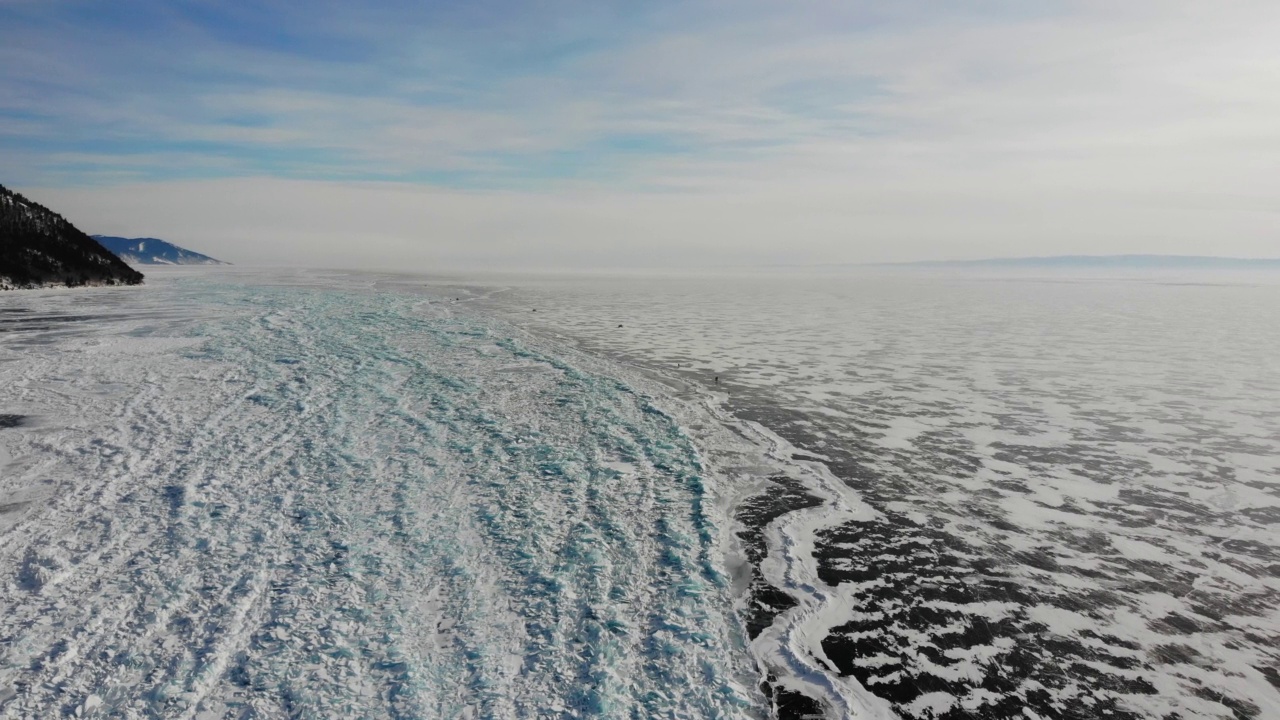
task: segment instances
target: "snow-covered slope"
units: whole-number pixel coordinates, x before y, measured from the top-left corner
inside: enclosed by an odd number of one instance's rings
[[[230,264],[199,253],[186,249],[156,238],[128,238],[100,235],[91,236],[113,253],[128,263],[135,265],[223,265]]]

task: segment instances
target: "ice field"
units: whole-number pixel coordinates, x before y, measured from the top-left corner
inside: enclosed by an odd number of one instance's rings
[[[0,717],[349,718],[746,718],[762,716],[765,702],[731,600],[709,475],[689,439],[665,411],[621,381],[574,367],[439,301],[300,275],[282,284],[160,273],[139,288],[0,293]]]
[[[253,718],[833,718],[930,720],[1280,718],[1280,331],[1280,283],[1242,278],[454,278],[227,270],[153,272],[145,287],[0,293],[0,717]]]
[[[1267,277],[864,277],[614,278],[507,279],[476,288],[476,301],[539,333],[717,394],[724,419],[777,449],[772,481],[736,502],[732,532],[757,570],[742,604],[757,657],[767,664],[781,646],[831,678],[855,679],[905,718],[1280,718],[1280,330],[1280,282]],[[702,443],[715,462],[715,443]]]

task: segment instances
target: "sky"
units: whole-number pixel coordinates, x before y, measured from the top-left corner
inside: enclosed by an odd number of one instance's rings
[[[62,213],[88,233],[159,237],[236,263],[394,269],[644,268],[876,262],[1067,254],[1157,253],[1277,257],[1280,251],[1280,4],[1272,0],[1076,2],[999,1],[901,2],[654,1],[256,2],[234,0],[0,0],[0,182]]]

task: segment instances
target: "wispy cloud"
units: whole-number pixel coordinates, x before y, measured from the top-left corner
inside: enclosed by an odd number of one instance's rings
[[[1137,2],[789,3],[708,1],[684,3],[373,3],[56,2],[0,4],[0,145],[8,183],[48,187],[244,178],[344,182],[399,182],[446,190],[534,194],[693,194],[773,206],[779,214],[807,227],[814,254],[841,258],[850,234],[873,232],[880,238],[951,238],[984,249],[997,236],[1080,234],[1080,210],[1097,208],[1096,222],[1135,238],[1181,237],[1180,208],[1197,207],[1221,221],[1279,191],[1273,168],[1280,160],[1280,6],[1270,2]],[[1252,248],[1266,239],[1244,222]]]

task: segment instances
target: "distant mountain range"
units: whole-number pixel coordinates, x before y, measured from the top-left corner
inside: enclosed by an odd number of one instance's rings
[[[106,249],[57,213],[0,185],[0,289],[93,285],[124,285],[141,284],[144,276]]]
[[[113,253],[128,263],[134,265],[225,265],[230,264],[156,238],[128,238],[100,235],[91,236]]]
[[[1238,258],[1206,256],[1157,255],[1130,254],[1101,256],[1083,255],[1007,258],[998,258],[963,261],[928,261],[901,263],[883,263],[878,266],[927,268],[1022,269],[1203,269],[1238,270],[1280,269],[1280,258]]]

